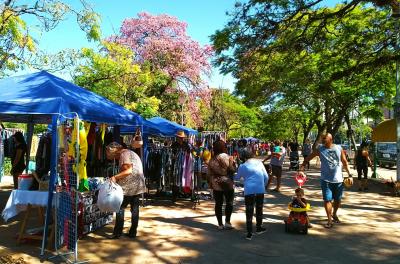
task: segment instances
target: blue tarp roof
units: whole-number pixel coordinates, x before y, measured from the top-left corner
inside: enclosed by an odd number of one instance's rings
[[[41,71],[36,73],[13,77],[0,80],[0,121],[20,122],[51,123],[51,116],[55,114],[77,113],[82,120],[101,123],[105,123],[117,125],[140,125],[143,119],[141,116],[122,107],[92,92],[44,71]]]
[[[258,139],[253,137],[249,137],[244,139],[247,140],[249,142],[257,142],[261,140]]]
[[[159,117],[155,117],[144,121],[143,124],[143,130],[144,134],[148,136],[150,135],[168,137],[174,137],[178,131],[183,130],[186,135],[190,135],[197,134],[197,130],[191,129],[168,120],[164,118]],[[121,129],[121,134],[132,134],[135,132],[135,128],[132,126],[122,126]]]

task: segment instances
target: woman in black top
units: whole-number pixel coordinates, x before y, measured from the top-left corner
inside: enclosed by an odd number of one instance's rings
[[[15,146],[15,150],[12,156],[12,166],[11,173],[13,176],[14,185],[14,189],[18,189],[18,176],[24,171],[26,167],[24,159],[27,149],[26,143],[22,133],[20,132],[16,132],[13,137],[14,138]]]
[[[371,162],[367,148],[368,144],[365,142],[363,142],[360,147],[357,151],[355,159],[355,164],[357,169],[359,185],[359,191],[367,190],[368,188],[368,181],[367,183],[368,175],[368,166],[372,166],[372,162]],[[362,178],[363,175],[363,180]]]

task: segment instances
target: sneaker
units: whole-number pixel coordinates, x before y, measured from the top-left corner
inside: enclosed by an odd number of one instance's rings
[[[228,221],[227,223],[226,221],[225,226],[224,228],[228,230],[234,229],[233,228],[233,227]]]
[[[121,236],[121,234],[113,234],[107,237],[109,239],[119,239]]]
[[[246,240],[252,240],[252,235],[253,237],[252,233],[247,233],[246,238]]]
[[[262,234],[266,232],[268,230],[266,228],[262,227],[257,227],[256,232],[256,234]]]
[[[216,228],[219,230],[224,230],[224,226],[222,225],[220,225]]]

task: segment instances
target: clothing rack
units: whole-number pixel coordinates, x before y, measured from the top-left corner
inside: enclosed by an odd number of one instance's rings
[[[202,141],[202,145],[207,149],[211,150],[215,141],[222,139],[225,140],[227,139],[227,135],[225,131],[204,131],[200,133],[200,138]]]
[[[172,199],[174,199],[174,193],[178,193],[179,197],[175,197],[176,198],[189,198],[196,203],[195,184],[196,183],[194,171],[195,161],[194,157],[191,151],[178,150],[178,152],[171,147],[167,146],[151,145],[147,147],[146,159],[145,178],[148,189],[150,192],[151,187],[156,187],[157,191],[156,196],[170,193]]]
[[[4,162],[6,157],[11,158],[12,157],[15,150],[15,145],[13,139],[12,141],[12,136],[17,132],[25,133],[22,129],[16,128],[5,128],[3,124],[1,122],[0,133],[0,181],[2,180],[1,179],[4,174]]]

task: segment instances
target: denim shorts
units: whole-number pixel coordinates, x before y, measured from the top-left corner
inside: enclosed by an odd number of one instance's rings
[[[339,201],[342,199],[343,191],[343,184],[342,182],[338,183],[333,183],[322,180],[321,181],[321,186],[323,198],[324,201],[330,201],[334,200],[335,201]]]

